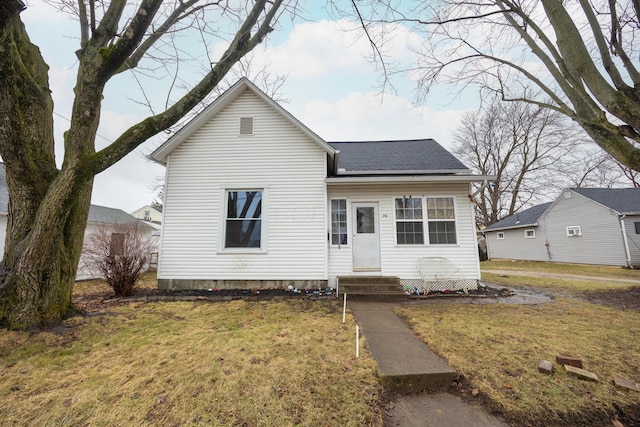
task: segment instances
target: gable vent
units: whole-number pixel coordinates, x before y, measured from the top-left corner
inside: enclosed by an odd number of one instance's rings
[[[254,131],[254,118],[252,117],[240,117],[240,132],[239,130],[240,135],[253,135]]]

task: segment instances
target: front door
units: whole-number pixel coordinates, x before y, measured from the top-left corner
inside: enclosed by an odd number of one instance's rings
[[[380,271],[381,266],[380,251],[380,239],[378,217],[378,203],[352,203],[353,245],[353,271]]]

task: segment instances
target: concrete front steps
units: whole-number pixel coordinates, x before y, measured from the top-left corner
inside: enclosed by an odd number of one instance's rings
[[[406,295],[398,277],[392,276],[338,276],[338,290],[339,296],[346,294],[348,298],[354,297],[358,299],[363,299],[381,301],[394,301],[406,299]]]

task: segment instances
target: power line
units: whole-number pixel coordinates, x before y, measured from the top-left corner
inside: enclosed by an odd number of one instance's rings
[[[65,120],[70,123],[71,123],[71,120],[64,116],[54,111],[53,114]],[[101,138],[109,143],[113,143],[113,141],[97,133],[96,132],[96,136]]]

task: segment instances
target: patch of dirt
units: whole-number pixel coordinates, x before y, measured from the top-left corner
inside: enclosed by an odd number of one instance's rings
[[[604,305],[624,310],[631,310],[640,312],[640,287],[630,287],[632,288],[610,290],[606,291],[593,291],[583,292],[580,296],[586,300],[593,303]]]
[[[73,302],[79,309],[88,314],[103,312],[115,307],[127,305],[132,302],[148,300],[152,301],[154,297],[179,299],[190,297],[209,300],[222,301],[234,299],[267,300],[275,298],[327,298],[333,295],[331,290],[320,289],[316,290],[306,289],[302,290],[274,289],[256,289],[252,290],[234,289],[170,290],[161,290],[150,288],[139,288],[132,297],[116,298],[112,291],[99,291],[81,295],[73,294]]]
[[[618,426],[612,422],[617,419],[625,427],[640,427],[640,405],[623,408],[617,405],[609,410],[604,410],[600,408],[582,408],[576,411],[561,413],[557,413],[550,411],[544,411],[534,414],[529,413],[523,414],[516,414],[510,417],[506,417],[501,407],[481,392],[464,376],[460,375],[446,391],[462,398],[467,403],[479,405],[489,413],[503,418],[512,426],[547,427],[551,426],[574,427],[581,427],[585,426],[596,427],[605,427]]]

